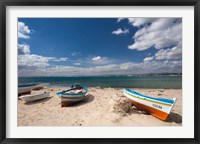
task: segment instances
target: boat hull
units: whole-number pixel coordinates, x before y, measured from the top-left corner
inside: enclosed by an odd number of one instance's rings
[[[65,98],[61,97],[61,107],[69,106],[77,103],[83,100],[85,96],[84,96],[80,98]]]
[[[43,99],[47,97],[49,97],[50,93],[51,92],[48,92],[44,93],[39,93],[28,95],[26,95],[19,97],[21,99],[26,103],[32,102],[38,100]]]
[[[152,115],[164,121],[168,118],[171,110],[176,100],[177,99],[170,100],[170,103],[164,102],[166,101],[159,100],[159,98],[156,99],[148,97],[142,96],[136,93],[132,93],[129,91],[125,90],[123,90],[124,95],[139,109],[143,110]]]
[[[148,106],[137,102],[130,99],[129,99],[132,103],[133,105],[142,110],[145,111],[150,114],[164,121],[169,117],[169,114],[164,112]]]
[[[31,87],[22,87],[18,88],[18,96],[20,96],[26,94],[30,94],[32,89],[33,89],[32,85]]]
[[[37,85],[35,84],[27,84],[25,85],[18,85],[18,96],[20,96],[26,94],[30,94],[32,89]]]
[[[72,87],[69,89],[65,91],[61,91],[56,93],[61,99],[61,107],[68,106],[79,102],[84,99],[85,96],[88,90],[85,86],[81,86],[81,88],[77,88],[77,89]],[[73,93],[73,89],[74,90],[80,90],[80,89],[84,90],[77,93]],[[69,92],[71,92],[72,90],[72,93]]]

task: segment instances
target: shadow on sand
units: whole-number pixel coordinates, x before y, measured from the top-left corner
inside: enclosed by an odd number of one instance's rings
[[[178,123],[182,123],[182,116],[178,114],[171,112],[167,120],[165,121],[168,122],[173,122]]]
[[[42,99],[34,101],[33,102],[25,103],[25,105],[31,105],[36,104],[43,103],[51,99],[52,97],[53,96]]]
[[[86,95],[84,99],[81,101],[70,105],[70,107],[77,107],[83,105],[84,105],[93,101],[94,100],[94,96],[90,94],[89,94],[87,95]]]
[[[165,122],[169,122],[182,123],[182,116],[176,113],[172,112],[171,112],[168,118]],[[133,109],[128,113],[131,114],[139,114],[150,115],[150,114],[146,112],[136,108],[136,107],[133,108],[132,106]]]

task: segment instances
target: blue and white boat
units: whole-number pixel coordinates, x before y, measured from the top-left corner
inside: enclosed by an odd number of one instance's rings
[[[61,99],[61,105],[62,107],[67,106],[80,101],[84,99],[85,96],[88,91],[87,87],[82,85],[76,84],[72,86],[67,90],[63,91],[61,91],[56,93]]]
[[[157,98],[149,96],[146,96],[133,90],[127,89],[129,88],[124,88],[123,91],[124,95],[138,108],[145,111],[150,114],[162,120],[166,120],[168,118],[171,111],[176,101],[176,98],[171,99],[163,98]]]

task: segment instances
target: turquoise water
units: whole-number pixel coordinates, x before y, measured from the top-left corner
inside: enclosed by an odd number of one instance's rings
[[[89,77],[19,77],[18,79],[18,83],[21,84],[40,83],[49,83],[48,87],[68,87],[75,83],[79,83],[84,85],[88,87],[102,87],[125,88],[154,88],[177,89],[181,89],[182,87],[182,76],[93,76]]]

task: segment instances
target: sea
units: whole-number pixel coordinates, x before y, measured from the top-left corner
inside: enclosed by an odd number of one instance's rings
[[[69,87],[75,83],[78,83],[84,85],[88,87],[94,87],[105,88],[109,87],[114,88],[138,88],[167,89],[182,89],[182,77],[181,75],[177,75],[151,76],[145,76],[142,75],[138,76],[94,76],[64,77],[18,77],[18,83],[19,85],[37,83],[35,84],[44,83],[49,83],[47,87]]]

